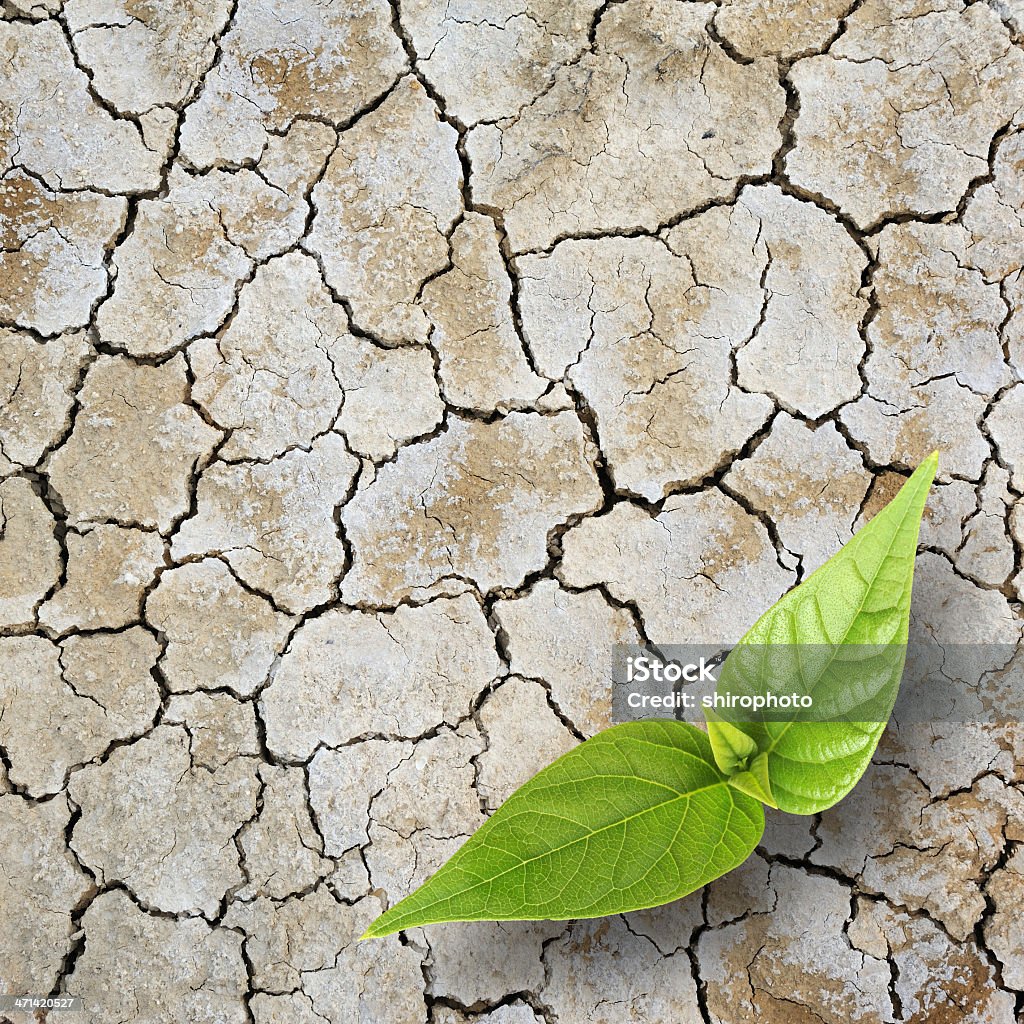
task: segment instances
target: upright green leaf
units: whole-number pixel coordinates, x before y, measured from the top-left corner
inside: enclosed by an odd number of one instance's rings
[[[612,727],[568,752],[515,792],[448,862],[419,889],[386,912],[368,930],[364,938],[379,937],[405,928],[448,921],[587,918],[657,906],[684,896],[742,863],[755,847],[765,829],[762,804],[733,787],[715,765],[708,736],[690,724],[650,720]]]
[[[855,785],[868,765],[886,723],[904,667],[915,556],[921,516],[937,467],[937,452],[924,461],[891,502],[869,522],[839,552],[772,607],[755,624],[725,661],[719,676],[719,692],[762,692],[791,683],[820,702],[815,717],[833,719],[814,721],[737,721],[722,723],[709,716],[709,730],[719,766],[728,774],[747,770],[736,761],[736,728],[750,737],[767,770],[767,791],[781,810],[808,815],[831,807]],[[739,784],[750,793],[758,788],[748,777]],[[863,708],[865,720],[851,720]]]

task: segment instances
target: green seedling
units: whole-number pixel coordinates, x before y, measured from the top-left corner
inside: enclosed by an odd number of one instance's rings
[[[937,468],[935,453],[916,470],[897,495],[833,557],[764,613],[725,660],[718,686],[773,686],[772,647],[816,652],[797,661],[804,692],[812,693],[850,650],[880,651],[867,677],[870,691],[840,702],[847,713],[882,695],[886,712],[866,721],[797,721],[732,722],[709,716],[707,734],[689,722],[643,721],[612,726],[565,754],[516,791],[427,883],[380,916],[363,936],[370,939],[417,926],[452,921],[581,919],[651,908],[679,899],[743,863],[762,839],[765,804],[789,813],[811,815],[832,806],[846,795],[865,772],[885,726],[904,666],[917,539],[925,502]]]

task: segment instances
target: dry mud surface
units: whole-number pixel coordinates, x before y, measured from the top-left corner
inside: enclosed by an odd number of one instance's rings
[[[1024,5],[1018,0],[493,0],[2,0],[0,57],[0,992],[81,995],[86,1008],[53,1021],[213,1024],[702,1024],[1013,1023],[1024,1007],[1024,730],[973,725],[888,737],[853,797],[813,820],[773,815],[761,848],[739,872],[666,909],[585,923],[444,925],[360,945],[355,939],[385,904],[423,881],[531,772],[608,722],[608,643],[737,639],[758,613],[836,550],[930,449],[942,449],[942,470],[923,531],[914,627],[945,641],[1019,641],[1024,623]]]

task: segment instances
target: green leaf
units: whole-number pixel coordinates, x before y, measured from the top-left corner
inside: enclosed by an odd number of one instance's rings
[[[819,721],[734,721],[725,724],[746,734],[766,760],[768,790],[782,811],[810,815],[832,806],[854,786],[866,769],[886,723],[904,668],[915,556],[921,516],[937,467],[937,452],[924,461],[890,503],[869,522],[840,551],[766,612],[731,652],[719,674],[718,691],[760,693],[791,688],[814,697]],[[736,747],[736,739],[716,717],[709,717],[708,728],[719,767],[730,774],[738,768],[728,750]],[[863,720],[851,720],[863,708]]]
[[[743,770],[757,750],[756,742],[740,729],[724,719],[714,716],[717,726],[714,730],[709,730],[709,737],[715,761],[720,769],[727,775]],[[707,712],[706,717],[710,723],[713,716],[711,712]]]
[[[729,784],[744,793],[774,808],[778,807],[772,794],[768,768],[768,755],[762,753],[755,757],[748,769],[737,772],[729,777]]]
[[[708,736],[688,723],[649,720],[612,727],[568,752],[515,792],[439,871],[417,890],[379,917],[363,936],[369,939],[416,926],[449,921],[566,919],[595,917],[661,905],[686,895],[742,863],[754,849],[764,830],[763,808],[758,801],[734,788],[715,765]]]

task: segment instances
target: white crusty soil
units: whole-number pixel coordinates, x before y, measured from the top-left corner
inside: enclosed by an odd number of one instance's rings
[[[809,820],[771,814],[761,848],[739,871],[668,908],[589,922],[439,925],[360,945],[368,922],[435,870],[536,769],[608,724],[611,643],[735,640],[759,613],[838,549],[934,447],[943,459],[922,532],[914,626],[947,641],[1019,642],[1024,620],[1024,3],[1008,0],[0,0],[0,994],[78,994],[86,1004],[59,1024],[842,1024],[1010,1024],[1024,1013],[1024,729],[980,725],[891,730],[863,782],[842,806]]]

